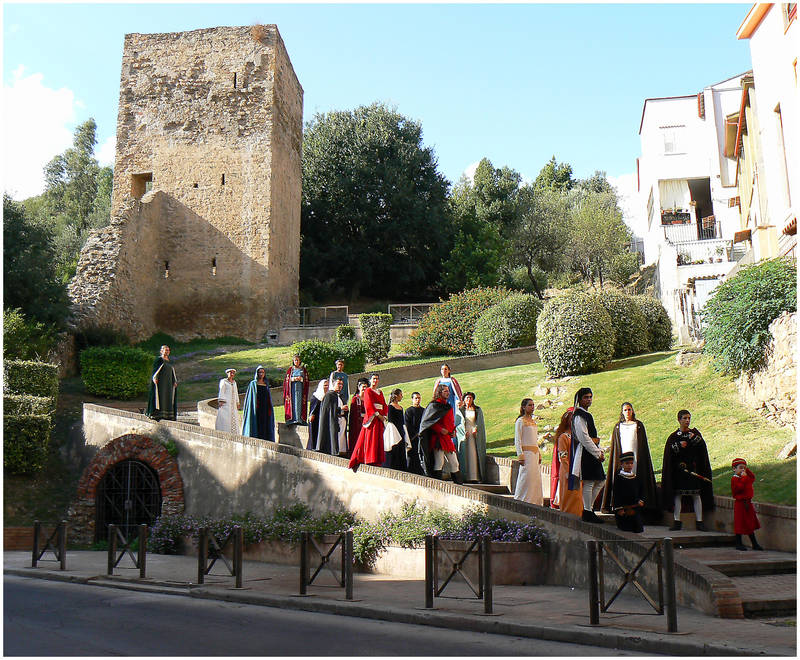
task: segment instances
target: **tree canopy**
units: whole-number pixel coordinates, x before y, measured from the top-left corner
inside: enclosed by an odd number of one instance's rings
[[[440,264],[450,245],[450,219],[447,210],[448,181],[437,171],[437,161],[432,148],[422,146],[422,130],[420,124],[378,103],[349,110],[314,115],[305,127],[302,174],[301,287],[319,296],[344,293],[353,296],[379,285],[381,297],[420,296],[432,284],[438,283]]]

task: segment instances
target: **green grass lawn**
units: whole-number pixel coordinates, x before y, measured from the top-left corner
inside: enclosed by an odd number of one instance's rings
[[[683,407],[693,414],[692,424],[701,430],[707,443],[712,466],[715,494],[730,495],[731,460],[738,456],[745,458],[756,475],[755,496],[757,500],[796,505],[796,458],[780,461],[776,458],[778,451],[792,438],[792,431],[775,426],[741,404],[732,381],[714,372],[704,358],[689,368],[676,367],[674,352],[639,356],[614,362],[608,371],[559,381],[568,388],[562,406],[538,410],[540,430],[547,425],[555,426],[579,387],[586,385],[594,390],[594,403],[591,409],[604,446],[608,444],[622,401],[632,401],[638,418],[645,424],[657,480],[659,480],[665,440],[677,426],[676,412]],[[545,398],[532,396],[538,385],[546,379],[542,364],[533,364],[493,370],[455,374],[464,391],[476,391],[477,402],[484,410],[489,452],[499,456],[513,456],[513,427],[522,397],[531,397],[539,403]],[[408,394],[416,389],[423,394],[423,402],[430,399],[434,378],[396,385]],[[543,456],[549,461],[552,449],[549,444]]]

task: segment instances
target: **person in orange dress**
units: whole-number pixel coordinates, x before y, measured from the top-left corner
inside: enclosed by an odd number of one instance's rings
[[[569,456],[571,441],[571,425],[574,407],[569,407],[562,417],[554,436],[556,440],[553,452],[553,460],[551,466],[551,507],[579,517],[582,515],[583,507],[580,488],[573,490],[568,490],[569,464]]]
[[[387,406],[383,393],[378,387],[379,381],[379,374],[372,374],[370,378],[370,386],[364,390],[363,398],[364,410],[364,417],[362,426],[348,466],[355,472],[361,464],[381,466],[385,462],[384,439],[384,431],[388,413]]]

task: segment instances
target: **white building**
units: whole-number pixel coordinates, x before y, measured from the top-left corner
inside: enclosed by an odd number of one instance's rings
[[[697,315],[714,289],[744,253],[744,246],[733,246],[734,233],[739,229],[739,209],[734,206],[736,195],[736,161],[725,156],[726,117],[739,109],[741,98],[741,74],[705,88],[698,94],[684,96],[646,99],[640,126],[641,156],[637,164],[638,187],[647,229],[644,238],[645,264],[656,264],[656,292],[670,315],[681,343],[698,336],[699,320]]]
[[[737,235],[750,249],[743,263],[786,255],[796,256],[797,207],[800,194],[800,107],[797,69],[800,52],[800,31],[798,27],[796,3],[757,3],[752,6],[737,32],[737,39],[749,39],[753,69],[752,79],[745,81],[741,94],[741,107],[731,122],[728,151],[737,158],[741,215],[741,232]]]

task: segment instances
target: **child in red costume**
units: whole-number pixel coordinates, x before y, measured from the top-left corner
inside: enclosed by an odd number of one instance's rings
[[[760,528],[760,524],[753,506],[752,501],[754,492],[753,487],[755,476],[747,467],[746,461],[741,458],[735,458],[732,463],[734,474],[731,480],[731,490],[734,501],[734,530],[736,537],[736,549],[743,551],[747,549],[742,542],[742,534],[748,534],[754,550],[763,550],[756,540],[754,531]]]

